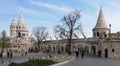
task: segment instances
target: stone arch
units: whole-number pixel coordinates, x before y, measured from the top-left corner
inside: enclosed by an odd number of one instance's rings
[[[89,47],[87,46],[85,46],[85,53],[88,54],[89,54]]]
[[[82,51],[83,50],[83,46],[81,45],[78,46],[78,51]]]
[[[46,45],[44,48],[45,53],[47,50]]]
[[[91,53],[92,55],[96,55],[96,47],[95,46],[91,46]]]
[[[65,47],[65,52],[68,52],[69,50],[69,48],[67,44]]]
[[[19,31],[18,33],[18,37],[21,37],[21,33]]]
[[[58,54],[60,54],[61,51],[60,46],[61,45],[57,45],[56,48]]]
[[[47,52],[50,53],[52,49],[50,44],[49,46],[48,44]]]
[[[53,47],[53,51],[55,54],[56,49],[55,51],[55,47]]]
[[[61,52],[64,53],[64,48],[65,47],[61,46]]]
[[[101,36],[100,35],[99,31],[98,33],[97,31],[97,37]]]
[[[105,51],[105,58],[109,57],[108,56],[108,49],[106,47],[104,51]]]

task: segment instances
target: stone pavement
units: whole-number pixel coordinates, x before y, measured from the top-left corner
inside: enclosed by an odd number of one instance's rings
[[[29,60],[29,57],[31,59],[35,58],[33,59],[38,58],[45,59],[49,59],[49,54],[39,53],[31,53],[26,56],[16,55],[12,58],[12,60],[9,58],[4,57],[3,59],[4,63],[2,63],[2,59],[0,57],[0,66],[8,66],[9,63],[14,62],[18,62],[19,63],[24,62]],[[69,60],[73,57],[71,56],[67,57],[69,56],[65,55],[60,54],[62,55],[55,54],[51,55],[54,57],[54,60],[60,62],[64,60],[64,59]]]
[[[19,63],[27,61],[30,59],[37,58],[43,58],[43,56],[46,57],[48,56],[45,54],[34,53],[30,53],[26,56],[21,56],[21,54],[14,55],[12,59],[8,58],[7,59],[5,55],[2,60],[0,57],[0,66],[8,66],[9,63],[14,62],[18,62]],[[3,60],[3,64],[2,62]]]
[[[120,66],[120,59],[110,59],[106,58],[108,59],[104,58],[90,57],[86,57],[82,60],[81,58],[76,59],[76,58],[73,60],[67,63],[60,65],[58,66]]]

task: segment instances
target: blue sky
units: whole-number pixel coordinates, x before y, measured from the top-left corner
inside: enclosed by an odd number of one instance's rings
[[[14,18],[17,24],[19,16],[19,15],[21,11],[23,12],[25,23],[26,24],[28,29],[31,35],[32,33],[32,28],[36,26],[44,26],[48,27],[48,29],[50,33],[50,35],[53,35],[53,30],[55,26],[61,23],[60,21],[62,17],[71,11],[75,9],[81,10],[81,15],[82,15],[80,20],[79,20],[82,24],[84,32],[87,35],[85,36],[91,37],[92,35],[92,30],[94,27],[96,23],[99,11],[101,4],[103,7],[103,11],[105,19],[107,26],[110,24],[112,25],[112,32],[116,32],[120,31],[120,6],[120,0],[0,0],[0,33],[2,30],[6,30],[8,35],[10,35],[9,32],[10,25],[13,18]]]

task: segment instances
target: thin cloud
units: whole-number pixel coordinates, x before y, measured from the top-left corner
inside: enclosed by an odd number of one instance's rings
[[[62,12],[67,13],[73,10],[72,8],[67,7],[63,6],[59,6],[47,3],[40,1],[36,2],[38,1],[35,1],[31,0],[31,3],[38,6],[43,7],[49,8],[49,9],[53,10],[57,10]]]
[[[22,7],[19,7],[19,10],[24,12],[37,15],[40,14],[40,13],[34,10]]]

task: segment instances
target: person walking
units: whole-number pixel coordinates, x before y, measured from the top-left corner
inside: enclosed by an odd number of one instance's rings
[[[76,58],[79,58],[79,51],[76,51]]]
[[[13,56],[12,51],[12,50],[10,50],[10,57],[12,60],[12,54]]]
[[[82,60],[84,57],[84,49],[83,51],[82,49],[81,54]]]
[[[7,58],[9,58],[9,54],[10,55],[8,50],[7,53]]]

